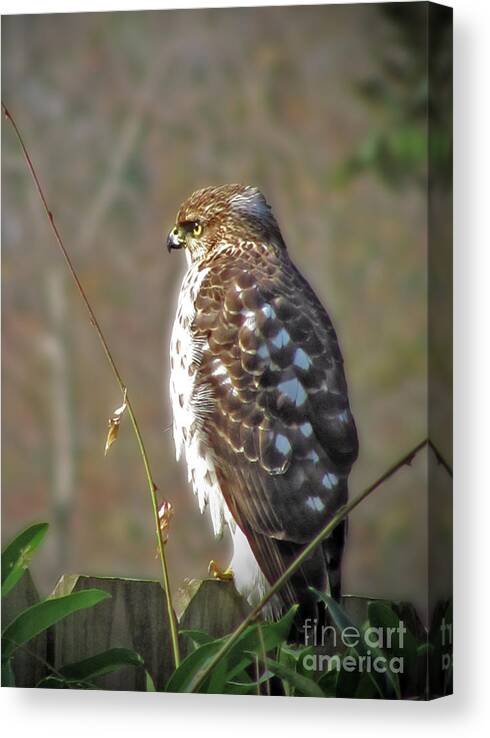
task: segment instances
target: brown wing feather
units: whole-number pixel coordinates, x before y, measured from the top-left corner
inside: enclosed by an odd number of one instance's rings
[[[298,549],[316,534],[347,498],[347,477],[358,450],[356,428],[350,411],[341,355],[336,335],[326,312],[307,283],[290,261],[285,249],[273,250],[264,244],[248,245],[239,254],[222,252],[202,265],[209,270],[201,285],[193,328],[196,336],[205,342],[196,388],[211,387],[215,410],[205,418],[204,433],[214,454],[221,490],[234,517],[246,535],[263,571],[270,582],[278,578]],[[298,594],[292,585],[287,600]]]

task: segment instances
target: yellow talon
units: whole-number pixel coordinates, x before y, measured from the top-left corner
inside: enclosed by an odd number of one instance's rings
[[[221,569],[219,565],[213,560],[211,560],[208,567],[208,572],[210,576],[221,581],[226,581],[233,580],[233,570],[229,567],[225,570]]]

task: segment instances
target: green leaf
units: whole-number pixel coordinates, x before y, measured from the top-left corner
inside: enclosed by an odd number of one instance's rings
[[[337,671],[336,688],[336,697],[343,698],[351,698],[358,692],[363,675],[357,668],[353,671],[344,667],[345,659],[355,658],[359,658],[359,652],[349,647],[344,653],[339,654],[340,662],[340,667]],[[369,678],[375,686],[376,697],[380,698],[383,694],[383,686],[378,684],[377,680],[373,678],[369,674]]]
[[[67,616],[79,610],[91,607],[110,597],[109,593],[96,589],[88,589],[64,596],[45,600],[21,612],[4,630],[2,636],[2,659],[6,660],[10,657],[17,647],[27,642],[40,633]]]
[[[352,696],[356,699],[374,699],[378,697],[378,694],[373,682],[368,676],[367,674],[363,674],[358,684],[355,692]]]
[[[301,674],[308,677],[310,674],[310,670],[305,667],[305,659],[307,656],[311,656],[315,655],[316,651],[315,646],[308,646],[301,649],[298,655],[296,663],[296,671]]]
[[[68,685],[66,681],[56,676],[51,675],[40,680],[36,685],[36,688],[57,689],[69,689]]]
[[[56,675],[50,675],[40,680],[36,686],[36,688],[56,689],[71,689],[82,690],[97,689],[96,685],[90,683],[85,681],[76,681],[72,682],[60,677]]]
[[[2,553],[1,568],[2,568],[1,581],[2,581],[1,592],[2,597],[6,596],[13,588],[22,576],[28,567],[33,554],[42,541],[49,527],[47,523],[40,523],[31,526],[15,537],[6,547]]]
[[[186,692],[195,674],[200,670],[205,668],[222,646],[222,639],[218,639],[205,644],[197,648],[186,657],[182,661],[179,666],[170,677],[164,691],[173,692]]]
[[[326,696],[333,697],[337,696],[337,683],[339,671],[335,669],[332,669],[327,671],[322,675],[318,681],[318,685],[322,690]]]
[[[297,606],[293,606],[279,621],[265,624],[259,624],[250,626],[242,635],[232,649],[229,658],[230,669],[228,673],[228,679],[232,680],[242,673],[247,666],[254,661],[255,657],[263,658],[263,652],[267,653],[272,650],[282,645],[288,636],[298,608]],[[258,631],[260,627],[262,634],[263,650]]]
[[[179,631],[180,634],[190,639],[195,647],[198,647],[214,640],[211,636],[203,631],[198,630],[194,629],[183,630]]]
[[[417,664],[419,657],[417,651],[418,644],[412,633],[405,627],[405,632],[400,635],[400,628],[402,621],[389,604],[381,601],[373,601],[368,603],[368,618],[370,626],[382,629],[382,633],[386,635],[386,641],[388,642],[388,632],[390,643],[382,649],[388,658],[393,657],[399,658],[404,667],[401,677],[405,690],[410,690],[412,696],[417,695]]]
[[[281,645],[281,655],[287,656],[291,662],[298,663],[302,663],[305,656],[315,653],[315,648],[312,646],[295,646],[286,643]]]
[[[211,673],[208,686],[207,685],[206,693],[211,694],[222,694],[227,681],[228,665],[228,655],[225,655],[217,664]]]
[[[182,661],[179,667],[171,676],[166,686],[166,691],[177,692],[188,692],[192,690],[193,686],[230,636],[205,643],[197,648]],[[250,625],[236,642],[227,656],[227,665],[226,670],[219,669],[218,675],[213,681],[212,688],[217,689],[217,680],[221,679],[221,689],[223,689],[228,681],[232,681],[240,675],[248,665],[252,662],[257,651],[259,642],[257,625]],[[296,605],[278,621],[261,625],[264,646],[266,653],[281,644],[288,637],[297,609]],[[207,692],[210,687],[211,674],[201,687],[200,692]],[[218,663],[212,673],[219,667]]]
[[[257,687],[268,681],[273,676],[272,672],[266,669],[258,680],[253,680],[245,671],[241,677],[242,681],[236,680],[230,680],[225,684],[224,693],[227,694],[243,695],[252,693],[257,694]]]
[[[1,687],[15,687],[15,675],[13,670],[12,663],[11,659],[6,661],[2,661],[1,670]]]
[[[391,698],[394,692],[397,697],[400,698],[400,690],[397,675],[392,673],[389,668],[385,674],[381,674],[371,671],[366,672],[381,698]],[[312,588],[310,588],[316,595],[321,600],[327,605],[329,612],[339,633],[343,632],[348,628],[357,628],[337,602],[329,596]],[[366,659],[368,655],[368,650],[362,634],[357,645],[351,647],[351,650],[359,657]],[[344,675],[348,678],[349,683],[353,681],[356,674],[359,682],[359,674],[356,672],[346,672],[342,669],[337,683],[339,688],[342,679]],[[382,652],[378,649],[370,646],[369,651],[376,656],[382,656]],[[344,696],[353,696],[349,687],[349,694]]]
[[[127,666],[138,667],[144,666],[144,662],[140,655],[133,650],[122,648],[113,648],[78,662],[63,666],[59,671],[65,680],[69,682],[91,679],[113,672],[120,668]]]
[[[319,686],[313,679],[300,674],[287,666],[267,657],[266,662],[268,669],[295,688],[295,696],[318,697],[325,697],[326,695]]]
[[[148,671],[146,671],[145,674],[145,679],[146,691],[149,692],[157,692],[153,679]]]

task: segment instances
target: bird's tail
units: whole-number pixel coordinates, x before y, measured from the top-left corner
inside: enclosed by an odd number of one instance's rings
[[[324,603],[319,601],[311,588],[321,592],[328,592],[336,601],[340,601],[341,593],[341,566],[346,530],[346,522],[342,521],[334,530],[327,540],[317,548],[301,567],[290,579],[286,588],[279,593],[283,603],[283,610],[287,609],[293,604],[298,603],[299,607],[295,622],[295,630],[293,637],[296,642],[305,643],[306,633],[311,633],[312,628],[320,629],[329,623],[328,613]],[[287,542],[275,542],[280,546],[282,560],[288,565],[295,559],[302,549],[300,545]]]

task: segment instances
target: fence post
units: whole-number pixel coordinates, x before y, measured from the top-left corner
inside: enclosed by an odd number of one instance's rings
[[[191,596],[181,616],[179,624],[179,631],[193,629],[202,630],[216,639],[232,632],[246,616],[251,609],[242,597],[238,594],[232,581],[222,581],[215,579],[205,579],[203,580],[192,580],[185,585]],[[189,639],[183,639],[184,656],[190,651]],[[180,597],[184,596],[181,589]]]
[[[174,668],[168,620],[163,589],[159,581],[116,578],[107,578],[76,575],[71,577],[65,575],[59,581],[53,594],[56,596],[98,587],[112,596],[94,607],[76,613],[57,624],[54,630],[53,655],[55,668],[78,661],[110,648],[121,647],[134,649],[144,660],[146,668],[153,678],[157,690],[162,690]],[[96,680],[101,688],[111,690],[144,691],[146,687],[145,674],[142,668],[127,667]]]
[[[13,667],[16,687],[35,687],[38,682],[50,673],[45,663],[47,659],[47,646],[48,634],[45,630],[24,646],[18,648],[13,658]],[[29,570],[26,570],[20,581],[16,585],[2,600],[2,630],[21,612],[39,602],[39,597]]]

